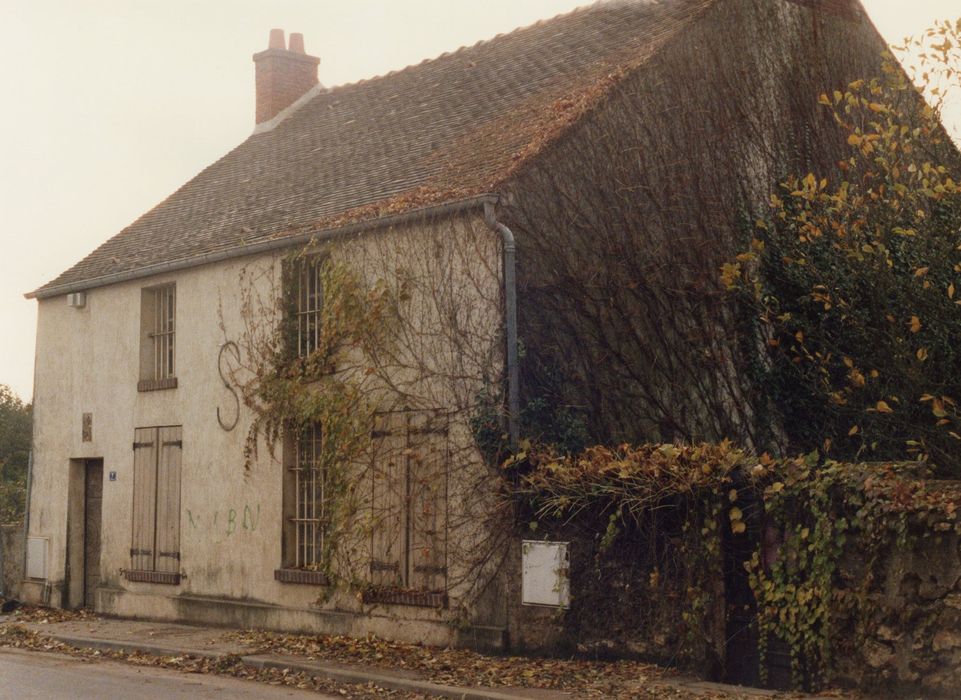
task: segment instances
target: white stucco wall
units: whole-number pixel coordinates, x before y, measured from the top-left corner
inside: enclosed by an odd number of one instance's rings
[[[419,627],[399,620],[444,622],[445,612],[426,609],[369,610],[359,622],[342,614],[361,610],[354,593],[322,594],[316,586],[276,583],[272,572],[281,565],[282,475],[281,463],[262,448],[257,463],[245,472],[243,447],[252,416],[243,407],[237,427],[228,433],[217,423],[217,408],[227,418],[233,417],[236,403],[221,381],[217,358],[224,339],[238,341],[245,328],[240,305],[245,287],[266,300],[278,290],[282,253],[243,258],[89,290],[85,308],[75,309],[61,296],[39,301],[34,414],[34,458],[29,535],[50,538],[48,580],[52,586],[51,604],[68,604],[62,585],[66,577],[68,530],[82,524],[67,522],[71,460],[103,458],[104,474],[100,610],[118,614],[173,619],[187,616],[312,630],[329,623],[332,631],[373,631],[395,637],[428,638],[444,643],[447,626]],[[501,342],[500,242],[478,217],[464,217],[433,228],[409,226],[365,234],[330,247],[330,252],[372,279],[391,268],[379,257],[388,249],[418,275],[437,275],[436,262],[452,251],[442,276],[426,284],[445,284],[465,295],[487,336],[470,340],[479,353],[501,357],[489,347]],[[121,574],[130,564],[134,428],[166,425],[183,425],[181,493],[181,582],[179,586],[129,582]],[[138,393],[141,289],[170,282],[176,283],[176,353],[178,388]],[[431,386],[432,401],[450,401],[481,388],[462,378],[458,386]],[[432,341],[432,361],[452,354],[439,333]],[[93,441],[81,441],[82,413],[93,414]],[[475,450],[466,460],[462,451],[460,468],[484,469]],[[39,581],[25,586],[25,596],[39,597]],[[415,292],[410,309],[430,305]],[[462,429],[451,431],[460,440],[470,439]],[[427,265],[418,273],[418,258]],[[74,461],[74,485],[79,472]]]

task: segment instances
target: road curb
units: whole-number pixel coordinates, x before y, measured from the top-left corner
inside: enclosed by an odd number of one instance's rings
[[[194,656],[212,659],[222,658],[227,655],[221,652],[213,652],[201,650],[187,650],[179,648],[125,641],[110,640],[54,634],[43,634],[43,636],[74,647],[99,649],[105,651],[124,651],[131,652],[135,651],[160,656]]]
[[[356,684],[365,684],[370,683],[387,689],[417,692],[428,695],[456,700],[519,700],[522,695],[479,688],[470,689],[387,675],[328,666],[323,664],[276,659],[268,656],[241,656],[243,663],[257,668],[282,669],[326,677],[341,682]],[[567,694],[558,694],[558,698],[571,697]]]
[[[287,670],[330,679],[339,682],[353,684],[372,684],[390,690],[407,691],[454,700],[520,700],[527,696],[479,688],[470,689],[360,670],[353,670],[317,663],[303,662],[260,655],[236,655],[242,664],[257,669]],[[54,634],[45,634],[51,639],[71,646],[106,651],[140,652],[160,656],[171,656],[175,657],[192,656],[215,660],[235,655],[228,653],[185,649],[133,642]],[[570,698],[569,694],[557,693],[556,698]]]
[[[732,685],[714,682],[694,680],[673,679],[661,682],[665,684],[682,689],[690,690],[705,694],[714,692],[735,693],[741,696],[764,698],[773,698],[783,694],[783,691],[736,685]]]

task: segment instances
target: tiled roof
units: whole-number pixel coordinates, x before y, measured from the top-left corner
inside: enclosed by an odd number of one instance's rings
[[[589,96],[602,94],[616,73],[637,65],[715,0],[618,0],[598,3],[386,75],[320,92],[266,132],[255,134],[64,273],[33,293],[45,297],[85,283],[95,286],[111,276],[234,249],[308,227],[329,228],[353,220],[495,190],[510,172],[535,154],[579,115]]]

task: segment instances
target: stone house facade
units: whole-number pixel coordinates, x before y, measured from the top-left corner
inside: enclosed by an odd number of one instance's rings
[[[477,440],[478,415],[486,410],[507,417],[503,431],[516,443],[522,403],[541,397],[577,408],[585,429],[593,439],[712,439],[737,434],[750,444],[759,411],[738,379],[738,356],[723,342],[726,314],[709,293],[721,259],[737,246],[742,220],[761,207],[778,175],[834,160],[841,145],[831,141],[815,108],[818,93],[876,71],[883,43],[855,0],[632,0],[599,3],[387,75],[329,90],[316,81],[318,60],[304,53],[303,37],[272,32],[269,49],[256,55],[257,127],[248,139],[62,275],[30,294],[39,304],[26,598],[64,607],[85,605],[116,615],[382,636],[441,644],[457,641],[501,648],[542,646],[538,621],[551,620],[555,610],[520,606],[520,549],[492,467]],[[255,417],[239,398],[257,330],[281,323],[275,302],[292,283],[301,350],[311,353],[325,294],[311,260],[335,260],[370,286],[403,282],[400,339],[370,395],[376,402],[366,455],[350,466],[354,502],[333,564],[327,556],[333,504],[311,454],[323,449],[323,434],[303,434],[272,451],[261,441],[251,461],[246,438]],[[714,328],[706,347],[689,340],[691,328]],[[677,363],[676,382],[650,371],[664,362]],[[295,276],[286,275],[291,255],[306,252]]]

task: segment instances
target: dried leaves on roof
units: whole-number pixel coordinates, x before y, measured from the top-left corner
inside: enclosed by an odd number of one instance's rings
[[[254,135],[69,270],[37,291],[42,295],[62,287],[169,262],[187,260],[308,229],[323,229],[492,191],[577,122],[623,75],[641,64],[715,0],[628,1],[599,3],[388,75],[320,93],[270,131]]]

